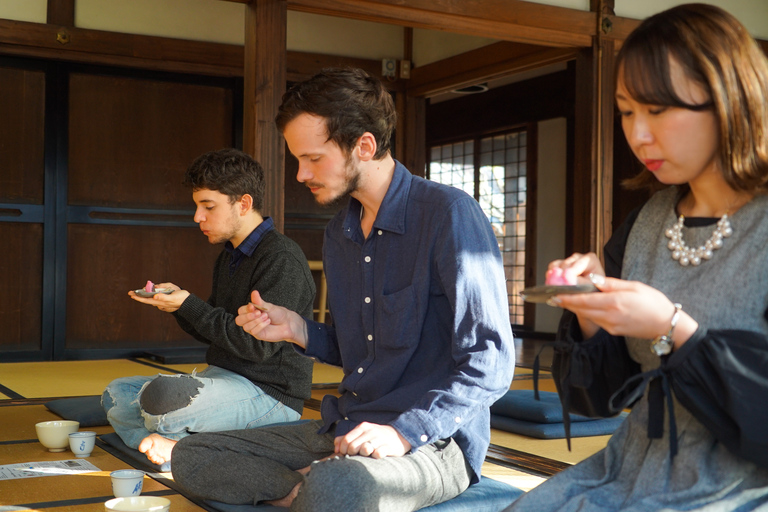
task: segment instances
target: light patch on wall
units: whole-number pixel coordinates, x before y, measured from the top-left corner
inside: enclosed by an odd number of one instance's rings
[[[565,208],[566,198],[567,122],[565,118],[556,118],[538,123],[538,160],[537,167],[538,191],[537,228],[536,267],[535,284],[543,284],[547,266],[550,261],[568,256],[565,252],[566,213]],[[536,304],[535,331],[555,333],[563,310],[543,304]]]
[[[590,0],[527,0],[535,3],[554,6],[586,11],[590,10]]]
[[[75,23],[80,28],[220,43],[243,45],[245,36],[245,4],[215,0],[125,0],[78,0],[76,4]],[[362,58],[378,59],[387,58],[401,59],[403,52],[403,28],[398,26],[289,11],[287,15],[287,50]]]
[[[212,42],[243,45],[244,41],[244,19],[246,6],[240,3],[215,0],[164,0],[160,3],[156,0],[78,0],[75,4],[75,23],[77,27],[97,30]]]
[[[401,26],[304,13],[295,11],[288,11],[287,46],[289,50],[378,60],[386,58],[403,59],[404,30]]]
[[[47,19],[47,0],[0,0],[0,18],[21,21],[39,23],[46,23]]]
[[[422,29],[414,29],[414,40],[413,61],[416,66],[422,66],[497,42],[497,40],[483,37],[463,35],[441,31]]]
[[[755,38],[768,39],[768,1],[762,0],[699,0],[703,3],[719,6],[730,13],[738,19]],[[637,19],[644,19],[652,15],[677,5],[690,3],[690,0],[645,0],[641,2],[634,0],[618,0],[615,7],[615,11],[618,16]]]

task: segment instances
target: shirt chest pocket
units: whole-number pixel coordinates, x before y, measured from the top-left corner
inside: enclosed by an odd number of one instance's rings
[[[382,295],[379,300],[379,305],[377,313],[376,326],[377,335],[374,341],[378,346],[394,349],[401,349],[418,345],[421,331],[421,314],[415,287],[412,285],[388,295]]]

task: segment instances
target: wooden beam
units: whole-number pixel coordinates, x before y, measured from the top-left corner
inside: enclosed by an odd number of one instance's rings
[[[496,43],[430,64],[412,69],[412,78],[407,83],[407,90],[410,95],[424,97],[431,97],[459,88],[509,76],[520,72],[574,59],[578,50],[572,48],[548,48],[504,41]]]
[[[278,231],[283,232],[284,223],[285,145],[281,135],[273,122],[285,91],[287,61],[286,38],[287,10],[285,0],[257,0],[247,5],[246,14],[244,73],[244,98],[243,149],[261,163],[266,172],[266,185],[264,214],[272,217]]]
[[[553,46],[589,47],[595,32],[594,13],[518,0],[287,0],[289,9],[305,12],[420,28],[453,32],[510,41]]]
[[[117,33],[45,24],[0,19],[0,54],[119,66],[136,67],[147,69],[206,74],[217,76],[242,76],[243,62],[243,50],[241,46],[149,36]]]
[[[571,251],[582,252],[595,252],[602,256],[602,248],[612,232],[613,154],[613,65],[615,58],[614,41],[602,37],[604,32],[601,28],[597,33],[591,49],[582,50],[576,60],[575,122],[573,175],[570,183],[572,192],[568,206],[571,222],[567,232],[571,234],[567,243]],[[603,20],[612,13],[612,4],[602,0],[593,0],[591,6],[597,12],[596,22],[602,24]]]
[[[400,94],[395,97],[398,117],[398,121],[396,133],[396,157],[413,174],[420,176],[425,176],[426,158],[426,99],[410,96],[406,94]]]
[[[65,31],[69,38],[68,43],[61,43],[57,39],[63,28],[57,25],[15,21],[0,19],[0,55],[37,58],[102,65],[108,65],[174,72],[221,76],[243,76],[244,60],[244,47],[239,45],[199,42],[151,36],[125,34],[67,27]],[[381,76],[381,61],[377,60],[290,51],[287,54],[287,80],[299,81],[310,77],[325,67],[344,66],[358,67],[375,76]],[[391,90],[404,90],[404,82],[385,82]]]
[[[74,26],[75,10],[75,0],[47,0],[47,23],[57,25],[69,27]]]

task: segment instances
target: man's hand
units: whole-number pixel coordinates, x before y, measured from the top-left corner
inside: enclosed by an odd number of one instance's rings
[[[172,283],[161,283],[154,285],[158,288],[169,288],[174,290],[171,294],[157,293],[150,298],[146,298],[136,295],[134,291],[129,291],[128,294],[131,298],[139,302],[157,307],[160,310],[166,312],[173,312],[178,310],[186,299],[191,294]]]
[[[258,291],[253,291],[251,295],[251,302],[239,308],[235,322],[251,335],[263,341],[277,342],[285,340],[306,348],[307,336],[307,330],[306,321],[298,314],[286,308],[269,303],[262,299]]]
[[[397,430],[390,426],[363,422],[345,435],[334,438],[335,453],[346,455],[355,455],[368,456],[378,459],[390,456],[402,456],[410,451],[411,445]]]

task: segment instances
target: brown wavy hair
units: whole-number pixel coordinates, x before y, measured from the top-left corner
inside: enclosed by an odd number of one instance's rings
[[[764,53],[739,21],[721,8],[704,4],[687,4],[675,7],[652,16],[643,21],[624,42],[616,60],[616,78],[621,77],[629,93],[635,100],[646,104],[699,110],[712,109],[719,125],[719,158],[726,182],[735,190],[765,193],[768,189],[768,62]],[[681,67],[688,78],[703,87],[711,99],[706,104],[694,105],[684,102],[674,90],[670,73],[670,59],[674,59]],[[654,187],[660,185],[650,172],[645,170],[622,184],[630,188]]]
[[[283,133],[288,123],[303,113],[311,114],[325,119],[329,140],[334,142],[348,155],[354,148],[359,138],[366,132],[373,134],[378,147],[373,159],[380,160],[390,151],[391,138],[395,127],[397,117],[393,99],[380,80],[357,68],[327,68],[305,81],[295,85],[284,94],[275,121],[279,130]]]

